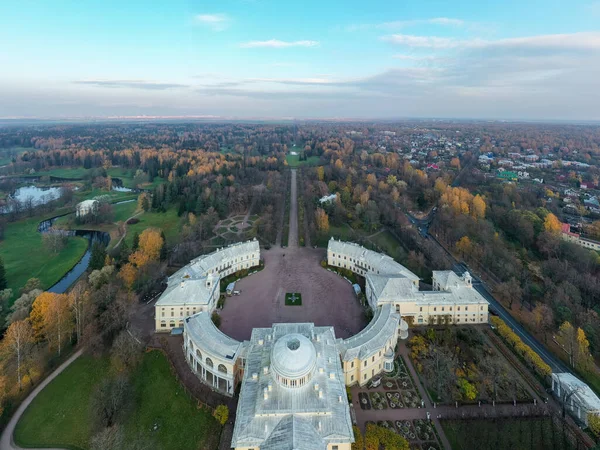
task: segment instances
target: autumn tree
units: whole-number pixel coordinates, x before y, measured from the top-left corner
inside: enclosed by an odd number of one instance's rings
[[[566,320],[559,328],[556,338],[557,342],[562,346],[569,356],[569,361],[572,367],[581,369],[582,370],[588,370],[593,363],[589,350],[589,342],[584,331],[580,328],[575,329],[571,323]]]
[[[472,200],[471,215],[476,219],[484,219],[486,211],[486,204],[484,200],[480,195],[476,195]]]
[[[31,353],[31,349],[34,341],[33,331],[31,325],[28,320],[21,320],[12,323],[4,334],[4,344],[8,350],[9,356],[15,359],[17,371],[17,379],[19,390],[22,390],[22,378],[21,374],[23,365],[29,357]]]
[[[229,417],[229,410],[227,406],[222,404],[216,407],[213,413],[213,415],[218,422],[222,425],[225,425]]]
[[[72,314],[69,303],[68,295],[44,292],[38,296],[34,302],[30,316],[35,338],[38,340],[46,340],[51,348],[56,348],[60,357],[63,343],[72,328]]]
[[[326,235],[329,231],[329,218],[326,212],[321,208],[317,208],[316,212],[315,213],[315,219],[316,225],[318,230]]]
[[[139,250],[146,254],[150,260],[155,261],[159,260],[161,251],[164,241],[159,230],[150,228],[144,230],[139,239]]]
[[[463,236],[456,244],[456,249],[462,256],[462,258],[465,258],[465,256],[470,255],[473,247],[471,241],[468,236]]]
[[[497,285],[494,289],[494,293],[498,300],[505,304],[508,303],[510,309],[512,309],[513,303],[516,301],[520,303],[522,300],[523,295],[523,291],[518,280],[513,276],[508,282],[504,282]]]
[[[556,235],[560,233],[562,228],[562,224],[554,214],[548,213],[545,218],[544,223],[544,231],[551,233]]]

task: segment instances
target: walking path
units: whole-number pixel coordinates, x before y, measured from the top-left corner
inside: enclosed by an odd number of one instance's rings
[[[290,206],[288,247],[293,248],[298,247],[298,213],[297,190],[297,174],[296,169],[291,169],[291,197]]]
[[[117,248],[121,243],[126,236],[127,232],[127,227],[126,225],[129,220],[143,214],[144,211],[143,210],[135,214],[129,218],[124,222],[124,233],[117,243],[115,245],[113,248]]]
[[[81,349],[76,352],[63,363],[32,391],[21,404],[13,416],[4,430],[0,439],[0,450],[16,450],[21,449],[13,442],[13,436],[16,425],[26,409],[40,392],[57,376],[61,373],[74,361],[82,355],[84,349]],[[61,449],[49,449],[52,450],[63,450]]]

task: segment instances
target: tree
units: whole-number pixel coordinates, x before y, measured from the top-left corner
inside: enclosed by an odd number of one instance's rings
[[[21,372],[23,364],[29,357],[34,340],[32,327],[28,320],[22,320],[11,323],[4,336],[4,343],[7,347],[11,356],[16,360],[17,372],[17,378],[19,390],[22,390],[22,381]]]
[[[456,244],[456,249],[461,255],[463,259],[468,255],[470,255],[472,251],[472,244],[470,239],[468,236],[464,236],[460,238],[460,239]]]
[[[213,413],[214,418],[222,425],[225,425],[229,417],[229,410],[227,406],[222,404],[218,405]]]
[[[161,249],[163,245],[164,241],[159,230],[150,228],[148,228],[140,235],[139,240],[139,250],[146,254],[150,260],[159,261]]]
[[[472,216],[476,219],[484,219],[486,211],[486,204],[483,198],[478,194],[473,199],[471,208],[471,212]]]
[[[323,181],[324,179],[324,168],[321,166],[320,166],[316,168],[317,177],[319,181]]]
[[[132,251],[136,251],[138,249],[139,245],[139,241],[140,237],[138,232],[137,231],[133,233],[132,247]]]
[[[42,241],[45,248],[52,253],[57,254],[66,246],[67,240],[67,234],[62,230],[58,229],[52,226],[48,231],[44,232],[42,236]]]
[[[0,258],[0,290],[2,290],[6,289],[8,284],[7,282],[5,269],[3,260],[4,259]]]
[[[324,234],[327,234],[329,231],[329,218],[326,212],[321,208],[317,208],[316,212],[315,213],[315,220],[317,227],[318,230]]]
[[[161,238],[163,243],[160,249],[160,260],[164,262],[167,258],[168,251],[167,246],[167,242],[166,237],[164,233],[165,232],[161,230]],[[194,224],[196,220],[194,214],[190,213],[192,215]],[[190,224],[192,224],[190,219]]]
[[[83,332],[85,327],[86,321],[90,307],[90,294],[86,287],[85,282],[79,281],[74,287],[68,295],[70,305],[75,323],[76,334],[78,343],[81,343],[83,338]]]
[[[36,339],[40,340],[42,339],[46,340],[51,348],[57,348],[59,357],[60,356],[64,339],[67,337],[72,328],[72,316],[68,296],[69,295],[44,292],[35,299],[30,316],[30,318]]]
[[[590,365],[593,365],[593,361],[589,351],[589,342],[584,331],[580,328],[575,329],[570,322],[565,321],[560,327],[556,337],[557,342],[562,346],[569,356],[571,366],[575,368],[579,368],[584,371],[589,369]]]
[[[560,234],[562,228],[562,224],[554,214],[548,213],[545,218],[544,223],[544,231],[548,232],[552,234],[556,235]]]
[[[141,340],[126,330],[122,330],[117,336],[114,341],[111,351],[111,364],[119,371],[124,371],[129,372],[141,361],[142,353],[142,349]]]
[[[514,301],[521,302],[523,293],[522,289],[518,281],[514,276],[509,281],[498,284],[494,290],[494,294],[500,301],[504,303],[508,303],[509,309],[513,309],[512,308]]]
[[[128,263],[123,266],[119,272],[119,276],[123,281],[128,290],[132,289],[137,277],[137,269],[132,263]]]
[[[534,317],[534,321],[536,326],[536,329],[541,330],[544,336],[544,341],[547,342],[547,334],[552,330],[552,326],[554,318],[554,314],[551,308],[546,304],[542,303],[538,303],[532,312]]]
[[[596,413],[589,413],[587,419],[588,417],[588,425],[590,429],[596,436],[600,436],[600,415]]]
[[[6,322],[7,326],[14,321],[23,320],[29,316],[34,300],[43,292],[39,289],[34,289],[22,294],[13,304],[10,309],[10,311],[6,318]]]
[[[90,270],[98,270],[103,268],[106,257],[106,250],[103,244],[99,242],[94,242],[92,245],[91,255],[89,265]]]
[[[213,311],[211,315],[211,319],[216,327],[219,328],[221,324],[221,318],[219,314],[215,311]]]
[[[118,425],[114,425],[114,426],[106,428],[96,434],[91,438],[90,445],[90,450],[121,450],[125,441],[123,432]]]
[[[42,288],[41,281],[37,278],[29,278],[23,287],[20,291],[20,294],[27,293],[34,290],[41,290]]]
[[[115,377],[105,378],[95,390],[92,394],[91,401],[91,409],[99,425],[103,427],[111,427],[118,423],[118,419],[122,416],[125,416],[126,408],[130,401],[132,393],[130,384],[124,375],[118,375]]]

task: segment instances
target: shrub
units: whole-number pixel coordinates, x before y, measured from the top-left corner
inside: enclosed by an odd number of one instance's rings
[[[227,406],[222,404],[218,406],[217,407],[213,413],[213,417],[222,425],[224,425],[227,421],[229,417],[229,410]]]
[[[407,440],[389,429],[372,424],[367,424],[365,435],[365,446],[366,450],[380,450],[380,446],[382,446],[384,450],[409,450],[409,445]]]
[[[539,355],[528,346],[522,342],[519,336],[510,329],[503,320],[493,315],[490,319],[492,324],[496,327],[498,333],[508,344],[512,346],[516,353],[520,355],[526,362],[537,374],[543,378],[546,378],[550,376],[552,372],[550,367],[543,361]]]
[[[137,218],[131,218],[125,222],[129,225],[133,225],[138,223],[141,221]]]
[[[351,444],[351,450],[363,450],[364,448],[364,440],[361,432],[359,428],[353,425],[353,429],[355,442]]]
[[[219,328],[221,324],[221,318],[219,314],[215,311],[212,312],[211,318],[216,327]]]

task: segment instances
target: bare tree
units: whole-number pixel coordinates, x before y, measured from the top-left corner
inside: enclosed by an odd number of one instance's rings
[[[99,424],[104,427],[112,427],[118,422],[119,416],[124,415],[126,407],[131,399],[131,387],[126,377],[122,375],[115,376],[117,377],[104,379],[93,394],[91,400],[92,410]]]
[[[111,360],[114,366],[119,370],[129,371],[137,365],[141,359],[143,347],[139,338],[128,330],[122,330],[114,340],[111,352]]]
[[[20,320],[12,323],[7,330],[4,337],[5,341],[10,353],[16,360],[18,385],[20,391],[22,387],[22,381],[21,372],[23,363],[25,362],[30,355],[31,350],[34,340],[33,331],[30,323],[26,320]]]
[[[90,450],[121,450],[125,441],[123,432],[118,425],[114,425],[103,430],[93,436],[90,442]]]

